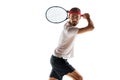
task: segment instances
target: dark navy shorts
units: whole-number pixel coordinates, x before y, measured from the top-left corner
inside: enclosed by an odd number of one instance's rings
[[[73,72],[75,69],[68,63],[67,59],[59,58],[52,55],[50,61],[50,62],[52,66],[52,70],[50,76],[51,77],[57,78],[58,80],[62,80],[63,76],[67,74],[68,73]]]

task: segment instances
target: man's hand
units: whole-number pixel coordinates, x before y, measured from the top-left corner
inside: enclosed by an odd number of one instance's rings
[[[89,13],[84,13],[83,16],[84,19],[89,19],[90,17]]]

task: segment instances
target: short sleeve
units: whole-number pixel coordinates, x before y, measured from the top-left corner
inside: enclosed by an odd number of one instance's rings
[[[67,29],[68,34],[72,35],[70,36],[75,36],[78,32],[79,28],[75,27],[69,27],[71,28]]]

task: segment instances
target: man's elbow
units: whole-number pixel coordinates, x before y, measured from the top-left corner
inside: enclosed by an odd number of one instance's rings
[[[94,26],[90,29],[93,30],[94,30]]]
[[[88,29],[91,31],[95,29],[94,28],[96,27],[92,26]]]

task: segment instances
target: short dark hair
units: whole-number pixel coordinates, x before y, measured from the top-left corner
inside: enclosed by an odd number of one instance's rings
[[[69,10],[75,12],[77,11],[78,13],[78,11],[81,12],[81,11],[78,7],[74,7]]]

